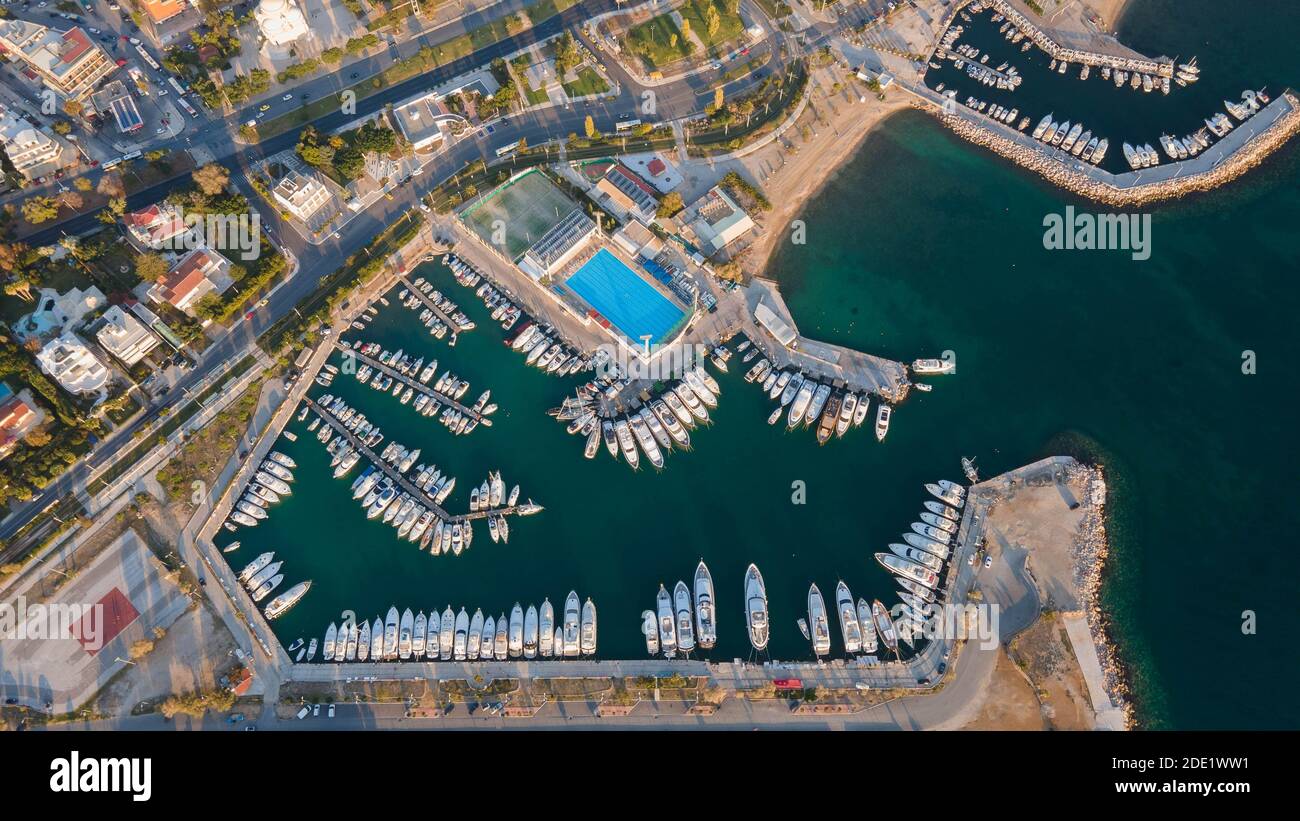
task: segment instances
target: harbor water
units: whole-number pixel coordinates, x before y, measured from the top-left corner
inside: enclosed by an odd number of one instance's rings
[[[1043,217],[1072,205],[1081,213],[1101,210],[958,138],[921,113],[907,113],[869,136],[858,156],[805,211],[808,244],[785,248],[772,265],[804,334],[900,358],[954,351],[959,371],[897,409],[885,447],[857,443],[856,464],[840,473],[820,451],[799,465],[824,481],[852,484],[859,500],[856,514],[843,516],[844,537],[878,547],[877,508],[899,505],[894,488],[912,486],[919,475],[954,474],[958,455],[976,455],[986,476],[1059,451],[1096,456],[1109,466],[1111,558],[1103,595],[1142,722],[1155,727],[1300,727],[1300,710],[1274,694],[1300,672],[1291,638],[1300,626],[1295,605],[1294,553],[1273,510],[1300,492],[1294,461],[1296,383],[1290,375],[1300,267],[1294,227],[1300,216],[1300,151],[1294,142],[1226,190],[1152,208],[1151,259],[1139,262],[1127,251],[1045,251]],[[1277,89],[1300,85],[1291,39],[1300,15],[1295,4],[1270,3],[1258,12],[1204,0],[1135,0],[1119,28],[1120,41],[1146,54],[1197,55],[1204,76]],[[1077,81],[1077,66],[1068,85],[1142,105],[1163,96]],[[1256,375],[1242,375],[1243,351],[1259,357]],[[1257,634],[1243,632],[1248,610],[1257,618]],[[1052,101],[1059,116],[1078,117],[1061,102]]]
[[[431,337],[395,299],[366,330],[345,336],[431,357],[470,382],[469,401],[488,388],[500,407],[491,426],[460,437],[345,374],[309,395],[340,394],[400,442],[458,478],[446,509],[464,513],[469,491],[493,469],[547,509],[536,517],[512,517],[509,545],[493,544],[480,520],[473,546],[460,557],[432,557],[365,516],[349,492],[350,479],[331,479],[325,448],[295,420],[296,441],[276,445],[298,462],[293,492],[259,527],[217,539],[244,543],[229,559],[236,569],[264,550],[276,549],[289,585],[310,577],[311,593],[273,625],[282,641],[321,636],[348,611],[371,621],[389,609],[481,608],[492,616],[548,598],[559,612],[570,588],[599,606],[599,658],[645,657],[640,614],[704,558],[713,572],[720,640],[710,659],[747,658],[742,593],[744,568],[755,561],[765,575],[772,617],[772,656],[811,659],[798,627],[810,581],[829,597],[841,577],[857,596],[894,602],[896,586],[871,557],[908,528],[927,497],[922,482],[960,477],[959,456],[976,456],[986,477],[1055,452],[1100,459],[1109,468],[1111,560],[1103,595],[1142,721],[1156,727],[1299,727],[1300,711],[1275,696],[1300,670],[1290,638],[1298,624],[1291,542],[1283,512],[1300,491],[1294,463],[1294,382],[1290,367],[1300,256],[1293,236],[1300,213],[1300,150],[1291,145],[1225,191],[1153,208],[1151,258],[1140,262],[1127,251],[1047,251],[1042,240],[1045,214],[1097,209],[947,132],[929,115],[909,111],[886,122],[805,211],[808,244],[783,248],[771,266],[803,335],[903,360],[953,351],[958,370],[899,406],[883,445],[866,426],[818,448],[811,432],[764,424],[772,405],[743,375],[738,357],[726,375],[712,426],[692,432],[693,452],[668,454],[663,473],[582,455],[583,440],[546,415],[577,383],[544,375],[502,344],[503,334],[481,303],[437,262],[419,268],[479,324],[453,347]],[[1206,0],[1136,0],[1119,27],[1122,41],[1145,54],[1198,55],[1204,89],[1145,94],[1067,75],[1062,85],[1137,105],[1196,99],[1183,119],[1134,136],[1155,143],[1161,129],[1188,129],[1231,89],[1300,86],[1291,40],[1300,16],[1290,3],[1264,13]],[[1025,112],[1088,121],[1092,115],[1045,99],[1043,111],[1020,103],[1029,81],[1011,97]],[[1258,374],[1242,375],[1246,350],[1258,356]],[[1258,634],[1243,634],[1243,612],[1256,614]],[[1118,157],[1123,131],[1116,122],[1109,156]],[[832,617],[833,657],[843,649]]]

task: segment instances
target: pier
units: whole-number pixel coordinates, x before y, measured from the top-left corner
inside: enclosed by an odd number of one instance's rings
[[[449,523],[468,522],[487,518],[491,515],[521,515],[522,506],[518,505],[492,508],[460,514],[451,514],[430,499],[429,494],[419,488],[364,444],[329,412],[320,406],[313,400],[304,396],[303,401],[374,465],[422,505],[431,510],[440,518]]]
[[[353,356],[359,361],[385,374],[442,404],[447,405],[467,416],[481,423],[486,422],[490,427],[490,420],[485,420],[481,414],[450,397],[436,391],[426,385],[375,359],[362,353],[354,348],[349,348],[342,345],[340,341],[336,341],[335,345],[347,355]]]
[[[747,323],[743,329],[751,340],[777,368],[793,367],[820,380],[857,391],[864,390],[891,401],[901,401],[906,395],[909,382],[904,364],[841,346],[810,339],[798,334],[797,327],[784,300],[774,282],[756,277],[745,291],[745,303],[747,307]],[[758,305],[763,305],[780,319],[794,335],[788,342],[780,339],[769,329],[753,318]]]
[[[320,406],[313,400],[304,396],[303,401],[350,444],[396,484],[427,508],[433,510],[438,517],[446,521],[456,521],[464,518],[450,514],[432,501],[427,493],[418,487],[365,445],[332,414]]]
[[[1055,59],[1099,68],[1105,67],[1155,76],[1173,78],[1174,62],[1166,57],[1152,59],[1139,54],[1112,40],[1101,40],[1098,36],[1082,32],[1068,32],[1041,28],[1009,0],[991,0],[989,7],[1006,18],[1034,44]],[[1080,41],[1076,43],[1061,42],[1067,39]],[[970,2],[961,4],[963,9]]]
[[[460,326],[425,294],[409,280],[405,274],[400,274],[397,279],[408,288],[411,294],[415,296],[443,322],[454,336],[461,332]]]

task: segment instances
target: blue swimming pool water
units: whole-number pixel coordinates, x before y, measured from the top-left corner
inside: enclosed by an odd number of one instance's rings
[[[639,343],[644,335],[650,335],[652,344],[659,342],[683,317],[684,313],[647,282],[621,262],[606,249],[601,249],[565,282],[567,287],[579,296],[633,342]]]

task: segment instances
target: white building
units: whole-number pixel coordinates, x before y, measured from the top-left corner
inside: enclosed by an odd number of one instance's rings
[[[41,166],[58,166],[63,152],[62,144],[43,133],[21,116],[16,116],[0,105],[0,145],[16,170],[29,180],[44,174],[45,170],[36,170]]]
[[[158,345],[160,340],[134,317],[122,310],[121,306],[115,305],[107,310],[103,316],[104,325],[96,334],[101,345],[110,353],[129,367],[136,364]]]
[[[262,0],[254,11],[254,17],[263,36],[270,45],[277,47],[283,47],[308,34],[309,28],[304,14],[292,0]]]
[[[101,391],[109,381],[109,371],[77,337],[70,333],[65,333],[46,344],[36,356],[40,369],[72,394],[88,394]]]
[[[273,198],[293,216],[305,222],[331,199],[330,192],[314,172],[303,172],[295,170],[290,172],[276,184],[272,190]]]

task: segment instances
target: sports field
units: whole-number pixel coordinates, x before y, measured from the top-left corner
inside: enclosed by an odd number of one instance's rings
[[[531,170],[489,194],[462,214],[462,220],[486,242],[500,247],[509,258],[516,259],[574,208],[575,204],[539,171]]]

